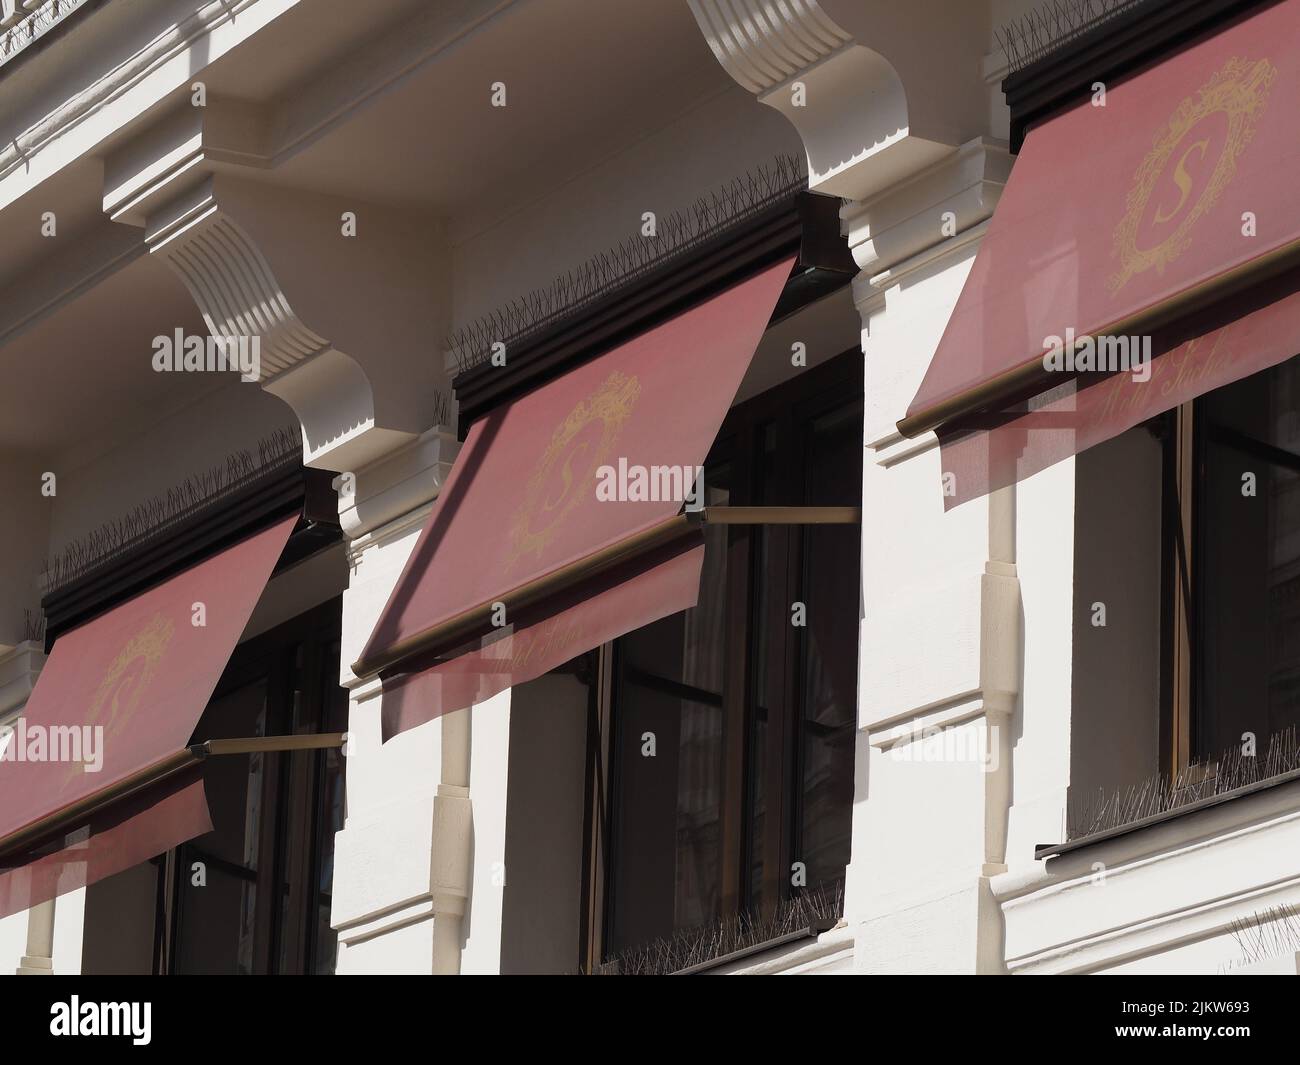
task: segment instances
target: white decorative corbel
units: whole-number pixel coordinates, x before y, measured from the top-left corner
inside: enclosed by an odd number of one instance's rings
[[[810,189],[860,201],[939,161],[965,141],[987,132],[986,88],[980,75],[987,16],[977,4],[959,5],[919,0],[907,5],[908,19],[899,19],[898,4],[844,0],[688,0],[699,27],[722,67],[743,87],[787,117],[800,133],[807,153]],[[917,18],[925,8],[935,8],[923,34],[916,33]]]
[[[261,387],[287,401],[302,422],[305,464],[337,471],[354,471],[412,442],[433,425],[439,394],[446,396],[446,377],[434,339],[445,332],[440,306],[446,257],[440,225],[433,219],[375,204],[312,193],[254,179],[266,170],[264,117],[245,105],[209,100],[206,108],[185,107],[106,159],[104,210],[114,220],[143,227],[148,252],[164,260],[187,287],[214,338],[257,341]]]

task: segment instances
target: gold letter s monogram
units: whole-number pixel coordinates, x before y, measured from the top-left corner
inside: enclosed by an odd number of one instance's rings
[[[1154,218],[1155,224],[1162,224],[1174,217],[1180,212],[1185,204],[1193,186],[1193,181],[1186,168],[1186,163],[1192,151],[1198,151],[1202,160],[1209,145],[1208,138],[1195,142],[1189,146],[1180,158],[1173,175],[1173,180],[1180,190],[1181,194],[1179,200],[1172,210],[1166,212],[1162,210],[1158,211]]]
[[[558,472],[561,479],[560,491],[557,497],[544,499],[542,503],[542,511],[549,512],[556,509],[562,505],[569,496],[573,489],[575,475],[573,469],[573,465],[578,457],[583,455],[589,450],[590,444],[585,440],[568,450],[563,457],[563,461]]]

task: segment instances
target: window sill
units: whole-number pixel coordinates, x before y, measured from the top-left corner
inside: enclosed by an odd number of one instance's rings
[[[1300,850],[1300,780],[1281,781],[1275,778],[1251,794],[1225,792],[1216,804],[1194,810],[1185,807],[1140,830],[1131,829],[1106,841],[1094,840],[1051,861],[1027,863],[991,877],[988,884],[1005,921],[1004,959],[1009,972],[1016,975],[1112,972],[1217,973],[1242,967],[1243,952],[1233,931],[1281,907],[1300,907],[1300,885],[1295,856]]]
[[[1127,835],[1241,798],[1287,784],[1300,779],[1300,768],[1199,800],[1122,825],[1070,841],[1056,844],[1041,844],[1036,846],[1034,854],[1035,861],[1054,858]]]
[[[677,971],[670,975],[723,974],[719,971],[786,947],[796,948],[783,954],[777,962],[776,968],[783,969],[803,961],[812,959],[803,956],[819,957],[843,948],[837,937],[824,947],[820,937],[842,925],[842,921],[823,919],[812,923],[807,928],[786,934]],[[748,971],[750,966],[741,966],[742,970]],[[798,955],[797,959],[790,955]]]

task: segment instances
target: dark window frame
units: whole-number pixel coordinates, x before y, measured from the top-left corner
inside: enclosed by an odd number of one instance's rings
[[[1162,772],[1170,779],[1194,765],[1204,765],[1206,774],[1214,772],[1212,760],[1216,755],[1199,733],[1209,725],[1200,692],[1208,645],[1206,590],[1206,511],[1208,447],[1213,444],[1255,457],[1258,461],[1295,469],[1300,468],[1300,457],[1215,423],[1205,408],[1213,392],[1179,405],[1164,416],[1163,566],[1162,691]],[[1259,372],[1271,373],[1274,367]]]
[[[1209,437],[1265,462],[1300,470],[1300,456],[1214,423],[1204,407],[1219,390],[1213,390],[1152,418],[1143,425],[1162,442],[1161,501],[1161,531],[1159,773],[1167,784],[1179,786],[1179,801],[1171,808],[1056,844],[1038,844],[1035,859],[1051,859],[1300,779],[1300,769],[1292,769],[1221,791],[1208,786],[1218,771],[1217,754],[1196,733],[1203,710],[1198,701],[1201,672],[1205,665],[1207,607],[1205,603],[1205,481]],[[1262,754],[1273,736],[1258,736]],[[1256,372],[1266,375],[1284,363]]]
[[[254,972],[315,973],[320,949],[312,930],[321,904],[329,902],[329,894],[320,888],[320,872],[328,828],[323,826],[327,759],[338,752],[315,750],[264,754],[258,869],[265,871],[269,884],[263,891],[259,876]],[[347,705],[343,688],[330,692],[331,677],[337,687],[343,598],[335,597],[239,645],[227,665],[209,703],[266,678],[268,689],[267,735],[330,732],[332,712],[346,717]],[[192,859],[221,863],[188,842],[159,857],[154,953],[154,974],[165,975],[177,971],[178,937],[182,934],[185,892]],[[287,921],[278,903],[288,897],[294,914]],[[298,708],[313,708],[312,718],[293,721]],[[294,794],[311,783],[306,801],[292,802]]]
[[[705,464],[731,463],[733,485],[744,485],[730,501],[733,505],[822,503],[804,498],[808,429],[822,415],[857,404],[856,422],[862,425],[863,367],[861,350],[854,347],[731,408]],[[724,732],[722,827],[723,839],[722,907],[724,920],[748,909],[750,799],[748,791],[755,646],[753,624],[757,602],[755,546],[763,528],[778,546],[784,591],[795,591],[802,580],[803,543],[807,532],[802,526],[732,526],[728,529],[727,630],[744,632],[743,649],[727,646],[723,686]],[[592,651],[587,670],[589,680],[586,845],[580,966],[587,972],[605,962],[611,910],[611,827],[616,788],[613,748],[621,663],[616,642]],[[765,756],[768,801],[776,803],[781,816],[767,819],[762,906],[755,916],[769,920],[790,894],[787,877],[782,874],[797,852],[800,789],[794,786],[801,767],[797,725],[804,710],[800,685],[807,634],[789,626],[784,592],[769,597],[786,638],[776,673],[784,704],[781,730],[769,730]],[[756,499],[758,435],[772,421],[780,422],[785,439],[798,442],[797,450],[785,456],[770,499]]]
[[[1162,416],[1160,430],[1164,444],[1162,486],[1161,720],[1160,741],[1162,775],[1172,780],[1193,762],[1192,725],[1196,668],[1195,649],[1198,635],[1195,558],[1197,457],[1196,402],[1190,400]]]

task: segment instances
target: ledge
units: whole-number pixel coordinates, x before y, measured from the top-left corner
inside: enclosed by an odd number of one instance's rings
[[[1035,847],[1034,860],[1045,860],[1089,847],[1158,825],[1262,791],[1300,780],[1300,768],[1221,793],[1190,802],[1160,813],[1153,814],[1129,823],[1059,844],[1040,844]]]
[[[837,925],[817,935],[812,940],[806,939],[781,948],[771,947],[738,964],[733,964],[713,970],[713,975],[792,975],[818,972],[844,959],[851,971],[854,959],[855,939],[853,931],[841,920]]]
[[[1178,815],[1062,855],[991,877],[990,886],[1004,916],[1006,962],[1011,973],[1091,973],[1138,966],[1144,971],[1218,971],[1239,956],[1232,930],[1280,906],[1300,906],[1300,780],[1289,780],[1208,807],[1183,808]]]
[[[797,944],[802,948],[809,939],[817,939],[834,928],[840,922],[824,919],[813,923],[806,928],[789,933],[676,971],[671,975],[694,975],[712,973],[745,960],[768,954],[781,948]],[[801,949],[782,954],[780,962],[785,963],[791,954],[801,954]]]

